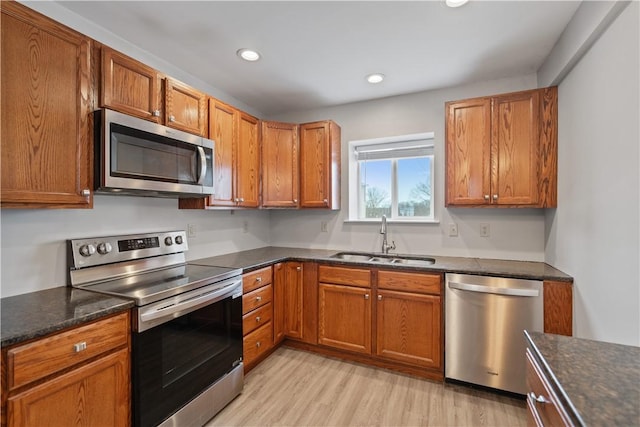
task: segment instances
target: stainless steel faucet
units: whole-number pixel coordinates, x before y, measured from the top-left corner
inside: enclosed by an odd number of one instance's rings
[[[390,246],[388,243],[387,238],[387,220],[386,215],[382,215],[382,220],[380,234],[384,235],[383,236],[382,247],[382,253],[384,254],[388,254],[390,250],[395,250],[396,248],[395,243],[393,240]]]

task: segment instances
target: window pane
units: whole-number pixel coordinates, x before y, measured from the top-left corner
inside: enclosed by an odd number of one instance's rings
[[[403,217],[432,217],[432,184],[431,180],[432,156],[426,157],[403,159],[397,159],[397,166],[398,204],[398,216]]]
[[[390,217],[391,213],[391,160],[379,160],[375,161],[360,161],[360,207],[359,218],[379,218],[384,214]]]

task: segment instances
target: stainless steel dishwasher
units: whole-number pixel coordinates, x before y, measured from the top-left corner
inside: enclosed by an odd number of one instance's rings
[[[525,339],[522,331],[543,331],[543,282],[540,281],[460,274],[446,274],[445,309],[445,378],[452,379],[520,394],[526,394]]]

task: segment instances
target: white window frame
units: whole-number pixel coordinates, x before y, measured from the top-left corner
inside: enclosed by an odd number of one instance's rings
[[[404,142],[420,141],[429,140],[432,147],[435,140],[435,136],[434,132],[421,133],[361,140],[348,141],[348,173],[349,205],[348,218],[346,222],[378,223],[380,218],[359,218],[358,214],[359,184],[359,174],[356,150],[359,146]],[[390,221],[401,223],[437,223],[435,204],[435,163],[436,159],[435,154],[435,147],[433,147],[434,153],[432,156],[431,179],[432,189],[431,199],[432,217],[395,217],[390,219]],[[392,199],[392,206],[397,206],[397,194],[394,190],[391,195]],[[398,179],[396,171],[392,171],[392,180]],[[392,181],[393,188],[397,188],[397,183]],[[395,167],[396,162],[392,162],[392,167]]]

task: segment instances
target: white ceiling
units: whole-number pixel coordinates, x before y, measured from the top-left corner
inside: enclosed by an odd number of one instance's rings
[[[578,1],[472,1],[465,6],[454,9],[446,7],[443,1],[303,1],[65,1],[60,4],[139,47],[177,66],[188,73],[267,115],[341,104],[531,73],[540,67],[579,5]],[[241,48],[257,49],[263,56],[259,62],[247,63],[236,57],[236,51]],[[373,86],[365,81],[365,75],[378,71],[386,75],[384,82]]]

